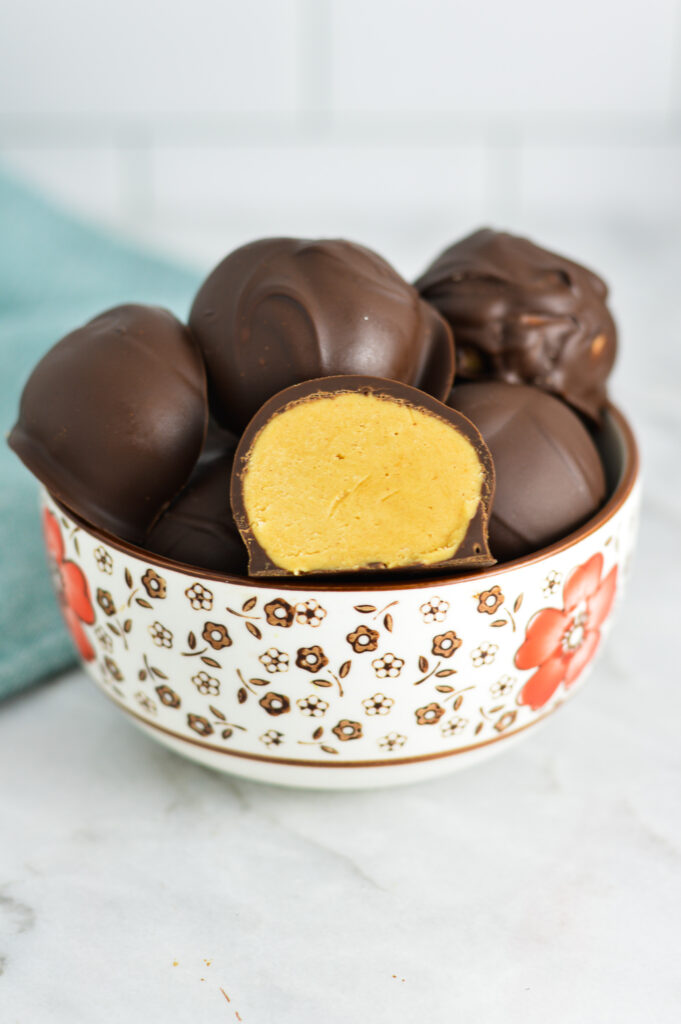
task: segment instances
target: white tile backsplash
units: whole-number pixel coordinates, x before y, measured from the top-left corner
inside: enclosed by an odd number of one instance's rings
[[[382,248],[408,275],[421,269],[415,259],[483,221],[524,230],[553,221],[681,219],[681,0],[571,0],[569,8],[536,0],[490,0],[476,5],[446,0],[202,0],[119,0],[115,6],[102,0],[4,0],[0,5],[0,158],[74,209],[202,263],[257,234],[342,235]]]
[[[321,144],[290,147],[261,147],[229,149],[207,147],[189,148],[158,147],[152,152],[157,201],[162,205],[210,209],[236,207],[267,210],[283,227],[290,223],[288,211],[310,206],[316,209],[350,208],[395,211],[402,207],[407,220],[414,211],[438,206],[454,210],[472,206],[481,207],[485,197],[485,152],[481,146],[441,147],[436,148],[351,146]]]
[[[622,0],[570,0],[569,4],[548,3],[544,0],[462,3],[449,0],[396,0],[371,4],[364,0],[332,0],[333,16],[334,107],[342,110],[507,112],[520,116],[539,111],[666,111],[671,108],[678,7],[676,0]]]
[[[433,149],[322,145],[282,148],[270,147],[238,149],[157,147],[152,154],[155,224],[183,224],[183,229],[171,229],[181,239],[183,232],[213,233],[216,259],[232,246],[261,235],[292,235],[318,237],[348,237],[372,246],[400,265],[401,272],[414,275],[421,268],[412,261],[421,239],[434,235],[445,238],[484,217],[486,206],[486,157],[482,147],[445,147]]]
[[[576,210],[587,211],[600,217],[612,217],[616,212],[629,217],[648,213],[653,217],[667,212],[670,218],[681,214],[681,146],[605,147],[595,145],[587,147],[526,147],[522,154],[520,211],[557,206],[568,214]]]
[[[112,3],[95,0],[3,0],[0,27],[0,112],[13,114],[56,113],[106,116],[121,115],[145,120],[169,112],[291,111],[299,103],[300,15],[298,0],[259,0],[255,3],[205,0],[121,0]]]

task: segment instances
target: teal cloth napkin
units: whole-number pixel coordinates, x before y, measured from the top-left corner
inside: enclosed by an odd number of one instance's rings
[[[75,661],[74,649],[63,625],[52,591],[45,559],[38,512],[38,484],[3,441],[15,419],[22,387],[36,361],[61,336],[106,308],[123,302],[134,301],[166,306],[183,318],[200,279],[197,274],[150,256],[60,212],[33,191],[0,171],[0,420],[3,437],[0,446],[0,699],[68,666]]]

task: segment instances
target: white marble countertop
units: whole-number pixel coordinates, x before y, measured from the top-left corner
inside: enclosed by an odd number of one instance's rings
[[[0,1020],[5,1024],[224,1022],[295,1024],[505,1022],[677,1022],[681,1011],[681,681],[678,664],[681,536],[680,251],[676,235],[611,231],[596,240],[601,265],[612,269],[620,321],[626,326],[615,394],[633,415],[643,445],[646,483],[641,541],[628,595],[603,655],[583,693],[543,728],[496,760],[434,782],[388,791],[328,794],[270,788],[215,775],[167,752],[135,729],[78,671],[35,690],[0,708]]]

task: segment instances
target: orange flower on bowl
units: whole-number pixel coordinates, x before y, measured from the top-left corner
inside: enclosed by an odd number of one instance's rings
[[[524,685],[519,695],[519,702],[537,710],[548,702],[562,683],[569,688],[577,679],[596,652],[600,639],[600,629],[610,613],[616,592],[617,574],[616,565],[602,580],[603,556],[598,552],[585,563],[573,570],[566,579],[563,589],[563,608],[545,608],[535,614],[528,624],[525,640],[515,655],[515,666],[523,671],[532,668],[538,669]]]
[[[79,566],[74,562],[64,558],[64,545],[59,524],[54,514],[46,510],[43,515],[43,526],[47,550],[52,565],[57,588],[57,595],[65,622],[79,653],[84,660],[91,661],[95,660],[95,652],[80,623],[92,625],[95,619],[95,615],[86,578]]]

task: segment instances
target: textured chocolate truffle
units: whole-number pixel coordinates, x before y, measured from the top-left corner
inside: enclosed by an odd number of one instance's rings
[[[221,262],[201,286],[191,309],[190,325],[206,359],[212,412],[222,424],[240,432],[264,401],[288,386],[310,379],[340,374],[363,374],[399,380],[445,400],[450,389],[454,370],[453,340],[448,325],[388,263],[367,248],[345,241],[310,241],[282,238],[260,240],[238,249]]]
[[[442,253],[416,283],[420,293],[440,311],[452,327],[456,343],[457,381],[487,379],[533,384],[561,397],[597,422],[606,401],[605,385],[616,355],[616,328],[606,304],[607,286],[596,274],[523,238],[484,228],[453,245]]]
[[[234,521],[230,504],[230,484],[233,462],[233,451],[201,460],[187,486],[156,522],[143,544],[147,550],[189,565],[227,574],[245,575],[247,568],[247,552]]]
[[[492,553],[500,562],[514,559],[546,546],[571,532],[594,514],[605,498],[606,489],[604,472],[598,452],[588,432],[576,414],[561,401],[536,388],[493,381],[458,385],[452,391],[448,403],[471,420],[479,430],[491,452],[495,468],[496,486],[489,526],[489,540]]]
[[[124,305],[105,312],[59,341],[37,364],[22,393],[18,422],[11,433],[8,444],[55,497],[92,524],[128,540],[139,543],[163,506],[172,500],[190,476],[202,446],[207,422],[206,382],[202,360],[188,330],[168,311],[155,307]]]
[[[358,376],[340,376],[297,384],[274,396],[256,414],[241,438],[235,458],[231,494],[235,520],[249,551],[249,574],[265,576],[360,572],[366,570],[481,567],[494,563],[487,544],[487,519],[495,482],[491,456],[477,429],[468,419],[417,389],[397,382]]]

